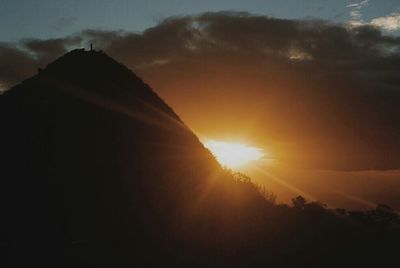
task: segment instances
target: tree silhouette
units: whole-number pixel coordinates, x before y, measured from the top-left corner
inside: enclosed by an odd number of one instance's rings
[[[303,210],[307,202],[307,200],[301,196],[297,196],[297,197],[292,199],[292,204],[294,208],[298,209]]]

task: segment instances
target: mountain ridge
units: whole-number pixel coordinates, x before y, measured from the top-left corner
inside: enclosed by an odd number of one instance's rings
[[[101,52],[74,50],[61,57],[35,76],[24,81],[0,96],[0,119],[4,130],[0,132],[0,161],[3,165],[2,195],[10,213],[5,228],[13,236],[20,237],[17,243],[29,245],[35,241],[43,240],[35,250],[36,258],[45,258],[39,250],[50,250],[48,244],[56,244],[55,248],[71,247],[72,241],[136,241],[137,247],[144,247],[151,242],[160,246],[159,238],[171,232],[177,220],[183,220],[185,212],[199,194],[209,183],[210,174],[220,170],[219,165],[211,154],[173,111],[151,88],[129,70]],[[33,245],[22,249],[18,246],[15,252],[22,251],[30,256]],[[22,224],[35,215],[36,223]],[[59,249],[54,256],[66,251]]]

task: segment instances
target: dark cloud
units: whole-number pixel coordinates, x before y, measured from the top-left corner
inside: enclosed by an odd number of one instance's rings
[[[29,55],[25,52],[9,44],[0,44],[0,80],[1,84],[7,87],[14,83],[30,76],[34,71],[36,67],[36,63],[34,59]]]
[[[365,169],[400,169],[400,79],[398,75],[400,68],[400,38],[383,35],[378,29],[368,26],[350,28],[325,21],[307,20],[286,20],[252,15],[245,13],[220,12],[170,18],[141,33],[114,31],[88,30],[66,38],[50,40],[24,40],[14,46],[0,45],[0,78],[3,82],[14,83],[34,73],[35,68],[48,62],[73,47],[93,43],[96,49],[102,49],[137,72],[153,85],[187,121],[190,126],[207,133],[227,133],[232,130],[250,135],[270,149],[279,160],[288,164],[309,167],[350,170]]]
[[[81,40],[81,36],[70,37],[64,38],[43,40],[37,39],[24,39],[19,43],[33,55],[33,57],[40,65],[48,63],[54,60],[54,59],[67,52],[68,47],[73,46],[80,44]]]
[[[105,47],[106,51],[121,60],[135,65],[150,64],[155,61],[171,60],[187,52],[187,47],[194,39],[196,33],[195,29],[191,28],[191,24],[192,18],[177,18],[165,20],[156,27],[148,29],[141,34],[126,34],[120,33],[117,37],[112,33],[108,35],[104,35],[100,36],[100,41],[93,32],[90,37],[94,37],[94,42],[97,43],[98,41],[102,44],[110,40],[110,37],[114,37],[110,43]],[[101,35],[102,33],[97,33],[97,35]]]

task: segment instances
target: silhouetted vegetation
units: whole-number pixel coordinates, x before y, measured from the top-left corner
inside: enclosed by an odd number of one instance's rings
[[[101,52],[76,50],[62,57],[34,76],[0,96],[0,147],[2,212],[1,241],[0,245],[5,257],[1,259],[3,267],[330,267],[383,267],[397,260],[398,244],[400,240],[400,216],[387,205],[380,205],[372,211],[350,211],[328,208],[325,204],[299,197],[294,198],[292,205],[277,204],[274,194],[255,184],[246,175],[222,169],[212,156],[172,110],[152,90],[130,71]]]

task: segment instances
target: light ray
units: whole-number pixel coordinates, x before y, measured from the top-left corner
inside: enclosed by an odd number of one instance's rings
[[[163,119],[164,119],[173,124],[164,124],[166,123],[158,118],[158,117],[135,111],[128,106],[116,102],[108,99],[92,92],[74,87],[67,85],[60,85],[54,82],[54,84],[59,88],[65,93],[69,95],[82,100],[93,104],[98,106],[130,117],[140,121],[149,125],[157,126],[170,131],[177,131],[176,126],[180,129],[188,129],[188,127],[182,122],[168,114],[155,108],[151,105],[142,101],[139,101],[152,111],[161,115]],[[46,81],[51,85],[53,83],[50,81]]]
[[[265,168],[260,167],[256,165],[253,167],[259,172],[268,177],[272,179],[278,183],[291,191],[304,197],[309,200],[315,201],[317,198],[293,185],[289,183],[283,179],[265,170]]]

